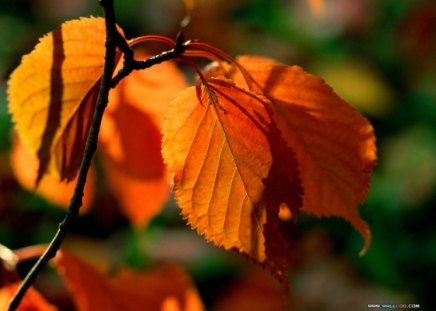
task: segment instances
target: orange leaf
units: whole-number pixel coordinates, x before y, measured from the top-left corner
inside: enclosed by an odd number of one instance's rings
[[[146,70],[133,72],[116,87],[110,94],[109,105],[104,116],[99,139],[105,172],[112,189],[128,219],[137,227],[144,226],[154,216],[159,212],[168,197],[169,187],[168,175],[161,156],[161,124],[167,111],[168,103],[177,92],[186,87],[186,82],[182,74],[173,63],[166,62]]]
[[[60,273],[72,294],[79,311],[116,311],[121,310],[125,311],[148,310],[177,311],[200,311],[204,309],[196,291],[191,284],[186,274],[177,266],[169,265],[158,267],[146,272],[140,273],[123,270],[114,277],[110,279],[69,252],[62,249],[55,258],[54,263],[56,268]]]
[[[16,136],[11,153],[11,164],[15,177],[22,187],[30,191],[36,190],[36,193],[53,203],[62,207],[66,208],[72,195],[76,181],[74,180],[68,183],[59,181],[59,179],[52,175],[44,175],[35,190],[35,184],[38,168],[38,161],[35,155],[33,155]],[[86,212],[89,208],[91,204],[94,192],[94,178],[91,170],[88,175],[88,179],[84,190],[83,205],[79,212]]]
[[[257,84],[257,92],[271,100],[275,111],[274,118],[288,145],[294,149],[299,163],[304,192],[304,198],[302,211],[319,216],[337,216],[345,218],[361,233],[365,240],[362,254],[368,249],[370,242],[370,231],[366,222],[361,219],[356,206],[363,202],[369,187],[369,175],[372,171],[376,161],[376,151],[374,131],[370,123],[355,109],[344,101],[321,79],[305,72],[300,67],[283,65],[271,59],[261,57],[243,56],[237,60],[251,76]],[[245,85],[240,75],[234,78],[241,84]]]
[[[56,307],[48,303],[35,289],[31,287],[26,293],[17,310],[18,311],[56,311],[57,309]],[[10,301],[16,292],[20,284],[18,283],[13,283],[1,288],[0,289],[0,310],[7,310],[9,305]]]
[[[8,83],[9,108],[19,136],[32,153],[37,155],[40,162],[38,181],[45,172],[55,173],[63,179],[71,180],[75,176],[83,154],[84,141],[88,132],[97,94],[104,61],[104,50],[105,26],[103,18],[84,18],[64,23],[56,30],[43,37],[31,53],[23,57],[21,64],[12,74]]]
[[[192,87],[182,92],[172,103],[168,118],[164,126],[163,155],[170,169],[175,175],[175,195],[183,214],[191,226],[213,243],[226,249],[233,248],[266,266],[283,281],[285,273],[287,241],[280,230],[278,216],[280,203],[286,203],[294,214],[301,205],[301,187],[294,153],[285,146],[278,131],[274,126],[269,112],[270,104],[266,99],[243,90],[237,87],[229,81],[221,78],[208,81],[207,89],[200,89],[201,104],[198,101],[196,89]]]

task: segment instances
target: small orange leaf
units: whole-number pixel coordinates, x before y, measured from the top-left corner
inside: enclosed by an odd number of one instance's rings
[[[187,84],[182,74],[173,63],[166,62],[146,70],[133,72],[116,87],[110,94],[109,105],[104,116],[99,139],[105,173],[113,191],[126,215],[134,226],[139,227],[146,225],[149,220],[159,212],[168,197],[169,187],[169,180],[167,171],[162,159],[161,150],[161,125],[169,102],[176,93],[185,88]]]
[[[257,92],[271,100],[275,110],[274,119],[288,145],[294,149],[299,163],[304,192],[303,206],[302,211],[319,216],[337,216],[345,218],[361,233],[365,240],[362,253],[368,249],[370,242],[370,231],[366,222],[361,219],[356,206],[363,202],[369,187],[369,175],[372,171],[376,161],[376,151],[374,131],[370,123],[354,108],[341,99],[322,79],[303,71],[300,67],[283,65],[271,59],[260,57],[245,56],[237,59],[240,64],[254,80],[257,85]],[[239,74],[235,79],[242,85],[247,85]]]
[[[27,292],[21,302],[16,311],[54,311],[58,310],[56,307],[48,303],[35,289],[31,287]],[[0,289],[0,310],[8,310],[9,303],[20,285],[19,283],[13,283],[1,288]]]
[[[73,296],[74,300],[79,311],[116,311],[120,310],[127,311],[145,310],[180,311],[200,311],[204,309],[196,291],[190,282],[188,277],[179,267],[172,265],[166,265],[141,273],[123,270],[114,277],[109,278],[69,252],[62,250],[55,256],[54,264],[66,283]]]
[[[14,140],[13,147],[11,153],[11,164],[15,177],[22,187],[30,191],[34,191],[49,201],[66,209],[72,195],[76,181],[74,180],[68,183],[59,181],[57,177],[48,174],[43,176],[38,186],[35,189],[35,184],[38,168],[38,161],[36,156],[30,152],[17,136]],[[94,178],[91,170],[89,173],[87,182],[84,190],[83,205],[79,212],[86,212],[89,208],[91,204],[94,192]]]
[[[38,156],[40,163],[38,175],[38,181],[45,172],[55,173],[63,179],[71,180],[77,173],[84,147],[84,140],[88,131],[98,89],[98,84],[102,71],[104,59],[104,53],[105,23],[103,18],[84,18],[64,23],[56,30],[43,37],[31,53],[23,57],[21,64],[12,74],[8,83],[9,109],[19,136],[32,153]]]
[[[280,230],[278,216],[280,203],[286,203],[295,214],[301,205],[301,188],[294,153],[286,147],[272,121],[269,110],[271,104],[266,99],[238,88],[228,80],[219,78],[208,81],[208,87],[200,90],[201,103],[198,102],[197,91],[194,86],[184,91],[171,103],[171,109],[164,127],[163,154],[171,172],[175,173],[175,195],[183,214],[191,226],[213,243],[226,249],[235,249],[269,268],[274,275],[284,281],[287,251],[287,242]]]

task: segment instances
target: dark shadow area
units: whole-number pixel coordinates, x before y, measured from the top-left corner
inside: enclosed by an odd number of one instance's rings
[[[60,125],[62,108],[63,87],[62,66],[65,59],[63,44],[62,27],[61,27],[52,33],[53,43],[53,49],[52,58],[53,60],[50,79],[50,98],[48,106],[48,114],[40,146],[39,147],[37,153],[40,163],[37,176],[36,184],[38,184],[47,169],[51,159],[50,150],[53,144],[56,132]]]

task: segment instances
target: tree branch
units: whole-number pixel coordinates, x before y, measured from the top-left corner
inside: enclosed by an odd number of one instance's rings
[[[115,64],[115,60],[117,43],[116,36],[119,35],[115,25],[115,16],[113,0],[99,0],[105,12],[106,34],[105,49],[105,58],[103,71],[100,88],[92,122],[85,146],[83,157],[79,171],[76,185],[67,209],[67,214],[64,219],[60,224],[57,232],[46,250],[36,263],[28,273],[17,291],[11,301],[8,310],[12,311],[17,309],[26,292],[33,283],[40,271],[45,267],[49,260],[55,256],[72,224],[79,214],[79,210],[82,205],[82,198],[88,172],[92,158],[96,150],[98,135],[104,111],[107,105],[111,79]]]
[[[127,42],[119,32],[116,27],[116,21],[114,9],[113,0],[99,0],[104,10],[106,27],[105,55],[103,72],[99,92],[91,126],[88,134],[75,188],[67,209],[67,214],[64,219],[59,225],[58,230],[52,240],[43,254],[28,273],[12,299],[9,306],[9,311],[16,310],[27,291],[33,283],[39,273],[56,254],[73,223],[77,217],[82,203],[82,199],[87,176],[92,158],[97,148],[98,136],[103,115],[108,102],[109,91],[134,70],[146,69],[163,62],[181,56],[185,50],[187,43],[183,43],[183,35],[179,34],[176,40],[176,44],[174,48],[143,61],[138,61],[134,59],[134,54]],[[124,66],[113,79],[112,77],[115,67],[116,51],[117,47],[124,53]]]

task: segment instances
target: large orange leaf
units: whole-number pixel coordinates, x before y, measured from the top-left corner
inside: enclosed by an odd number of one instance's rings
[[[169,178],[161,156],[161,126],[167,110],[168,104],[175,94],[187,86],[186,82],[182,74],[173,63],[166,62],[146,70],[133,72],[125,79],[110,93],[109,104],[104,116],[99,138],[101,154],[106,175],[113,191],[123,211],[134,226],[138,227],[143,226],[154,216],[159,212],[168,197],[169,187]]]
[[[9,108],[19,136],[32,153],[38,156],[40,163],[38,175],[38,181],[46,171],[58,174],[63,179],[71,180],[75,176],[83,154],[84,144],[90,124],[94,108],[104,61],[104,50],[105,26],[103,18],[84,18],[63,23],[59,28],[43,37],[31,53],[23,57],[21,64],[12,74],[8,83]]]
[[[37,176],[38,166],[38,160],[36,156],[30,152],[18,137],[15,137],[11,153],[11,164],[15,177],[22,187],[30,191],[34,191],[46,199],[55,204],[65,208],[68,204],[72,195],[76,183],[75,180],[67,183],[61,181],[55,176],[48,174],[44,175],[36,188],[35,187],[35,181]],[[91,204],[94,192],[94,176],[90,170],[84,190],[83,205],[80,210],[81,213],[86,212],[89,208]]]
[[[35,289],[31,287],[27,292],[21,302],[17,310],[18,311],[54,311],[58,310],[56,307],[48,303]],[[1,288],[0,289],[0,310],[8,310],[9,303],[16,292],[20,284],[18,283],[13,283]]]
[[[164,127],[163,154],[171,172],[175,173],[175,195],[184,216],[192,227],[212,242],[227,249],[235,249],[269,268],[275,275],[284,280],[288,244],[280,229],[278,216],[280,203],[285,203],[294,214],[301,205],[301,189],[297,166],[293,151],[287,148],[272,120],[269,101],[237,87],[230,81],[221,78],[209,80],[207,88],[200,89],[199,95],[194,86],[182,92],[171,104],[171,109]]]
[[[188,277],[181,268],[173,265],[166,265],[144,272],[135,272],[123,270],[111,279],[107,277],[88,264],[82,261],[71,253],[61,250],[55,258],[54,263],[72,294],[77,307],[79,311],[120,311],[152,310],[171,311],[200,311],[204,309],[196,291],[190,282]]]
[[[300,169],[304,190],[303,211],[319,216],[340,216],[352,223],[365,239],[365,244],[362,252],[366,251],[370,243],[370,231],[366,222],[361,219],[356,206],[363,201],[369,188],[369,176],[375,164],[376,156],[375,136],[371,124],[354,108],[344,101],[321,79],[305,72],[298,66],[287,66],[270,59],[262,57],[245,56],[238,58],[238,62],[249,74],[256,83],[248,83],[259,93],[270,99],[274,107],[274,119],[288,145],[295,150]],[[241,85],[246,85],[240,74],[235,74],[234,79]]]

